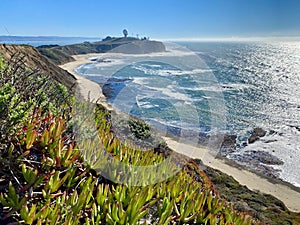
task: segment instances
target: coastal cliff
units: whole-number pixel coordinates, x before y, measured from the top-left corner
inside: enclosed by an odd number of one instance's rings
[[[58,65],[73,61],[74,61],[73,55],[93,53],[101,53],[110,52],[130,54],[147,54],[157,52],[165,52],[166,48],[162,42],[149,40],[142,40],[135,38],[130,37],[122,38],[116,38],[108,37],[98,42],[86,42],[79,44],[75,44],[63,46],[53,45],[47,45],[41,46],[37,48],[40,53],[49,59],[49,60]]]
[[[2,56],[5,61],[10,61],[12,57],[16,57],[16,59],[21,59],[24,61],[24,65],[28,68],[38,69],[40,73],[46,74],[52,76],[55,80],[64,85],[68,88],[70,88],[76,84],[76,80],[74,76],[66,71],[57,66],[41,55],[39,51],[35,48],[31,46],[27,45],[14,45],[0,44],[0,56]]]

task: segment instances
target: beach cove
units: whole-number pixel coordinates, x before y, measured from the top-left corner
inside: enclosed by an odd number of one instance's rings
[[[166,142],[170,148],[180,153],[188,156],[192,158],[198,158],[202,160],[205,165],[219,170],[231,176],[239,182],[240,184],[245,185],[252,190],[257,190],[264,193],[272,195],[284,202],[284,203],[291,211],[300,212],[300,206],[299,201],[300,197],[300,193],[298,189],[285,184],[285,182],[274,180],[271,181],[252,172],[234,166],[222,159],[216,158],[212,155],[209,155],[208,151],[200,146],[192,146],[187,143],[179,142],[170,138],[165,138]],[[106,107],[111,110],[111,105],[106,100],[99,85],[96,83],[76,74],[75,69],[84,64],[93,62],[88,58],[95,57],[101,57],[103,54],[88,54],[84,55],[77,55],[73,56],[75,61],[59,66],[68,71],[76,77],[81,95],[83,96],[85,100],[90,100],[94,102],[98,99],[98,103],[102,104]]]

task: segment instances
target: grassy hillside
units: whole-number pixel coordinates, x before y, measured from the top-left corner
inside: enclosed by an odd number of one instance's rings
[[[73,75],[64,70],[52,63],[46,58],[41,55],[37,49],[31,46],[25,45],[14,45],[0,44],[0,54],[4,60],[9,61],[18,61],[23,63],[26,67],[31,68],[39,71],[39,73],[51,76],[55,80],[63,84],[68,88],[70,88],[76,84],[76,80]]]

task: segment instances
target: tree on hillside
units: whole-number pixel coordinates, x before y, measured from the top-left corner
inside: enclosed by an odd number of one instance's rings
[[[124,38],[125,36],[125,39],[128,35],[128,32],[125,28],[123,31]]]

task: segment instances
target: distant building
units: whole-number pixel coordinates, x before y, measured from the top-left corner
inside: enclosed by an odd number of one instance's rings
[[[125,39],[128,35],[128,32],[125,28],[123,31],[124,38],[125,36]]]

